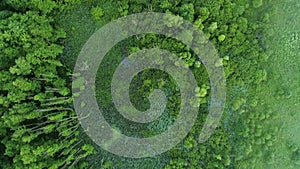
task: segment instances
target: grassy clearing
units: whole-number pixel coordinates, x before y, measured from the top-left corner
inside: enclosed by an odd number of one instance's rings
[[[294,169],[300,167],[300,136],[299,132],[300,116],[300,86],[300,66],[300,36],[299,27],[300,29],[299,10],[300,4],[297,0],[285,1],[280,0],[274,1],[264,4],[264,9],[271,10],[268,17],[270,22],[264,25],[264,34],[265,36],[263,40],[269,56],[268,61],[260,64],[267,72],[267,80],[254,88],[248,89],[246,93],[249,93],[250,98],[257,98],[256,108],[252,110],[256,114],[264,114],[271,117],[267,119],[261,117],[262,120],[257,122],[254,127],[255,131],[267,136],[261,140],[259,137],[255,140],[256,143],[248,145],[245,152],[240,153],[244,160],[237,163],[245,168],[263,169],[267,168],[282,169]],[[245,118],[239,120],[242,127],[243,120],[246,121],[254,117],[249,116],[249,119]],[[232,144],[239,144],[239,141],[236,141]],[[235,115],[232,117],[237,117],[240,115]],[[261,13],[264,14],[263,10]]]
[[[90,36],[97,30],[106,23],[105,22],[104,20],[103,20],[95,22],[96,21],[92,19],[90,11],[91,9],[91,5],[87,3],[80,3],[75,6],[72,6],[72,9],[68,10],[67,12],[61,13],[57,13],[55,16],[56,22],[59,24],[57,25],[63,27],[68,35],[68,37],[65,41],[64,50],[63,54],[61,56],[61,60],[65,62],[63,63],[69,66],[67,67],[73,68],[75,64],[78,55],[81,49]]]
[[[267,83],[261,86],[259,95],[265,103],[260,107],[262,110],[266,108],[278,115],[277,119],[264,128],[273,128],[277,127],[279,130],[275,144],[271,155],[272,159],[267,159],[268,163],[266,163],[266,159],[260,159],[256,168],[266,168],[283,169],[281,168],[291,169],[300,168],[300,136],[299,132],[300,116],[300,77],[300,30],[300,15],[299,11],[300,3],[296,0],[292,0],[290,1],[284,1],[270,2],[269,5],[271,5],[274,11],[271,20],[271,24],[266,27],[267,31],[271,32],[267,38],[266,36],[266,41],[272,54],[266,64],[264,65],[268,71],[269,79]]]

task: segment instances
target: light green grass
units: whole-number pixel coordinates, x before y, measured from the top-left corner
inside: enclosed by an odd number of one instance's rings
[[[263,65],[268,72],[268,81],[258,88],[257,89],[257,96],[262,99],[263,104],[258,107],[262,112],[268,110],[279,116],[277,118],[263,125],[263,130],[268,130],[268,128],[277,128],[280,130],[276,133],[269,133],[275,135],[276,140],[268,158],[258,157],[256,162],[252,167],[264,169],[268,168],[277,169],[295,169],[300,168],[300,11],[299,13],[300,3],[298,0],[291,0],[289,1],[281,0],[276,2],[274,1],[266,5],[266,7],[272,7],[274,11],[271,17],[271,23],[264,28],[268,31],[275,31],[266,38],[266,43],[269,47],[269,51],[272,53],[269,58],[267,63]]]

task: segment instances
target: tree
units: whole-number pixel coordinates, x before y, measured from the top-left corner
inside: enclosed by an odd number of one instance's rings
[[[263,4],[263,0],[253,0],[252,3],[254,8],[258,8],[262,6]]]
[[[0,136],[1,140],[0,149],[0,153],[4,144],[5,149],[5,153],[0,155],[0,160],[6,160],[5,168],[30,168],[34,169],[47,168],[58,168],[65,165],[63,158],[67,159],[72,151],[63,154],[64,150],[74,146],[77,151],[82,145],[76,143],[79,133],[78,129],[79,125],[75,112],[69,107],[72,100],[70,97],[70,90],[66,83],[67,72],[59,72],[58,68],[66,70],[58,58],[59,54],[62,54],[63,47],[60,43],[61,38],[65,38],[66,34],[62,29],[58,29],[54,27],[53,19],[48,14],[58,6],[55,1],[47,0],[42,2],[35,0],[23,0],[19,1],[11,0],[7,0],[5,3],[6,8],[15,10],[11,12],[6,12],[5,19],[1,19],[0,24],[0,39],[0,64],[1,68],[0,73]],[[89,148],[72,155],[75,158],[69,158],[67,163],[71,163],[79,157],[86,157],[90,152]]]
[[[183,4],[179,9],[179,12],[180,16],[181,16],[187,20],[191,22],[195,21],[194,20],[194,5],[191,3],[185,4],[187,3]]]
[[[104,15],[104,11],[103,10],[100,6],[95,6],[97,7],[93,7],[91,10],[91,14],[93,18],[93,19],[98,20],[100,20],[103,15]]]

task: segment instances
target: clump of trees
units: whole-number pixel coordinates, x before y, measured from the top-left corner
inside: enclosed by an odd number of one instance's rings
[[[137,40],[132,43],[136,46],[129,48],[133,52],[140,49],[155,47],[166,49],[178,55],[180,59],[185,60],[186,66],[194,70],[196,77],[202,76],[198,80],[201,87],[195,90],[200,100],[191,100],[191,105],[202,105],[197,122],[187,138],[178,146],[170,151],[168,154],[171,159],[169,164],[164,168],[227,168],[234,165],[240,168],[250,168],[253,161],[249,160],[248,166],[243,162],[257,154],[261,154],[261,150],[251,149],[257,145],[266,145],[271,146],[274,140],[273,136],[262,130],[259,124],[263,121],[267,121],[273,115],[267,112],[262,113],[252,110],[258,104],[256,98],[252,95],[244,95],[240,93],[234,96],[228,95],[228,111],[237,112],[241,117],[235,118],[233,124],[227,124],[226,119],[222,122],[226,124],[220,126],[210,140],[202,145],[197,145],[197,136],[201,130],[201,122],[206,119],[207,107],[204,103],[209,99],[208,89],[201,84],[208,84],[208,78],[205,69],[199,60],[197,60],[193,52],[180,43],[171,38],[149,34],[137,36]],[[145,4],[141,5],[144,9],[137,8],[138,2],[126,0],[121,2],[109,2],[118,6],[119,16],[144,11],[165,12],[180,16],[189,21],[202,30],[216,47],[221,57],[222,58],[215,63],[215,67],[224,66],[228,86],[228,91],[233,93],[237,89],[243,91],[250,88],[254,88],[267,80],[267,72],[260,67],[259,63],[264,62],[266,58],[265,49],[263,48],[259,38],[262,36],[260,23],[267,19],[257,22],[248,19],[250,18],[256,18],[255,11],[264,4],[262,0],[249,1],[245,0],[200,1],[194,0],[169,1],[171,0],[154,1],[150,4]],[[224,115],[224,119],[231,117],[234,115]],[[170,22],[180,23],[180,20]],[[241,123],[243,127],[237,127]],[[105,11],[108,15],[110,11]],[[188,33],[183,35],[188,37]],[[234,157],[230,155],[238,154]],[[234,133],[230,135],[229,132]]]
[[[66,37],[66,33],[55,25],[53,19],[50,14],[61,7],[63,1],[58,2],[50,0],[45,1],[27,0],[15,1],[17,0],[7,0],[1,2],[0,39],[0,138],[0,166],[5,169],[24,168],[36,169],[49,168],[53,169],[74,167],[83,158],[94,152],[93,146],[79,142],[79,124],[71,105],[72,101],[69,88],[67,70],[59,60],[59,56],[63,51],[62,41]]]
[[[259,113],[255,108],[259,101],[251,95],[243,95],[244,90],[248,89],[252,86],[258,86],[268,78],[266,71],[259,67],[258,63],[268,58],[260,44],[261,31],[259,23],[247,19],[254,16],[255,10],[263,5],[263,0],[248,1],[244,0],[217,0],[213,1],[183,0],[155,0],[148,3],[142,0],[132,1],[127,0],[117,1],[112,0],[100,1],[86,0],[92,5],[90,13],[92,18],[98,21],[102,19],[111,20],[133,13],[150,11],[171,13],[180,16],[189,21],[203,31],[216,47],[219,52],[221,59],[216,62],[215,67],[224,66],[229,93],[238,89],[240,93],[236,96],[228,96],[229,103],[226,109],[239,114],[239,118],[235,119],[228,125],[225,119],[211,138],[203,144],[199,145],[197,139],[208,112],[209,96],[209,80],[204,67],[191,50],[181,43],[171,38],[152,34],[139,35],[132,38],[128,49],[131,53],[145,48],[157,47],[165,49],[179,56],[186,64],[181,65],[174,60],[175,65],[189,67],[193,70],[200,87],[194,90],[198,99],[191,101],[191,105],[201,105],[197,121],[188,136],[177,146],[166,154],[171,159],[164,168],[228,168],[234,165],[240,168],[248,168],[254,161],[256,155],[262,156],[262,150],[255,149],[255,145],[267,148],[272,146],[275,140],[272,134],[263,130],[261,123],[266,123],[273,116],[272,112]],[[0,118],[0,167],[7,169],[20,168],[86,168],[90,166],[82,159],[95,152],[94,147],[78,139],[80,134],[78,120],[72,108],[72,100],[70,96],[68,69],[61,63],[59,56],[63,51],[63,41],[67,36],[65,32],[56,25],[52,16],[59,10],[64,10],[79,2],[78,0],[47,0],[43,1],[35,0],[6,0],[0,2]],[[163,80],[158,82],[153,79],[149,81],[145,76],[141,93],[148,93],[155,88],[167,88],[171,86]],[[110,160],[101,167],[108,168],[115,167]],[[171,116],[175,118],[177,109],[173,107],[170,111]],[[179,104],[174,96],[170,98],[172,105]],[[183,32],[182,36],[192,36],[187,32]],[[156,125],[157,128],[168,128],[163,125]],[[169,22],[181,23],[181,20],[173,20]],[[267,21],[269,17],[265,15],[262,21]],[[145,133],[144,135],[154,135],[157,133]],[[133,97],[134,101],[141,97]],[[277,133],[278,128],[272,132]],[[172,90],[178,90],[173,86]]]

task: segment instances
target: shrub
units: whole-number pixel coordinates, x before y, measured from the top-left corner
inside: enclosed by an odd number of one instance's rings
[[[263,4],[263,0],[253,0],[252,3],[254,8],[258,8],[262,6]]]
[[[98,6],[94,7],[91,9],[91,14],[93,18],[93,19],[98,20],[99,20],[103,17],[101,16],[104,16],[104,12],[102,8]]]

